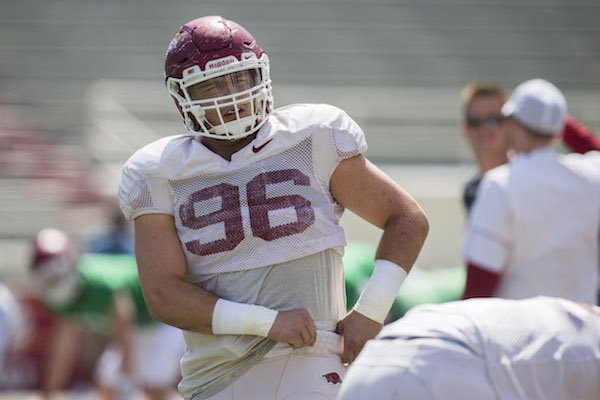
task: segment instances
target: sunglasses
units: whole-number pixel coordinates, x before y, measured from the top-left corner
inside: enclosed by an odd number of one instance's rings
[[[502,115],[498,115],[490,116],[483,118],[467,115],[466,118],[467,125],[472,128],[476,128],[482,125],[488,125],[492,127],[499,127],[503,123],[505,119]]]

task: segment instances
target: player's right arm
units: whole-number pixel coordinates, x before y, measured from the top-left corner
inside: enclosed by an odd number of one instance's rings
[[[316,330],[312,319],[306,310],[291,310],[278,312],[258,306],[236,303],[221,299],[186,279],[187,262],[177,234],[173,216],[166,214],[144,214],[135,218],[135,247],[141,285],[149,311],[156,320],[187,330],[210,334],[255,334],[300,347],[313,344],[316,338]]]
[[[207,291],[194,285],[186,280],[186,260],[178,238],[172,216],[165,214],[144,214],[135,219],[135,251],[141,285],[148,308],[154,319],[183,329],[205,333],[211,333],[212,313],[218,297]]]

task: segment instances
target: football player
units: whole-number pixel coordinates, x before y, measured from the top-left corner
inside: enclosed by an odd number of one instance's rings
[[[369,342],[349,370],[339,394],[339,400],[361,400],[371,398],[381,400],[415,399],[424,400],[454,400],[470,398],[480,400],[507,399],[519,399],[594,400],[600,397],[600,307],[562,299],[542,296],[521,300],[512,300],[493,298],[464,300],[436,305],[420,305],[410,310],[405,317],[384,327],[376,339]]]
[[[183,329],[188,349],[183,357],[180,393],[187,399],[334,399],[345,371],[344,363],[352,362],[366,341],[377,334],[401,284],[419,254],[428,230],[428,221],[420,206],[403,189],[361,155],[368,149],[361,129],[344,111],[326,104],[296,104],[276,109],[273,102],[268,58],[252,35],[239,24],[215,15],[188,21],[169,43],[165,62],[166,85],[190,132],[163,138],[138,150],[124,165],[119,193],[122,209],[127,218],[134,221],[136,253],[144,295],[154,318]],[[346,314],[342,257],[346,238],[338,220],[346,207],[384,231],[376,255],[374,272],[353,309]]]
[[[540,295],[556,296],[594,304],[597,298],[598,266],[598,254],[600,250],[597,239],[600,228],[600,151],[590,151],[585,154],[560,154],[554,146],[567,122],[567,102],[562,92],[554,84],[542,79],[531,79],[517,86],[501,110],[506,120],[508,136],[515,154],[509,163],[492,169],[484,175],[478,190],[463,241],[463,256],[469,268],[463,298],[491,296],[516,299]],[[572,128],[568,128],[564,135],[572,136]]]
[[[109,343],[96,363],[94,377],[101,399],[133,399],[138,390],[144,390],[150,400],[165,400],[169,397],[178,374],[179,361],[184,345],[178,330],[170,326],[153,322],[144,302],[137,273],[135,258],[131,255],[91,254],[79,254],[70,238],[60,230],[48,228],[40,231],[33,240],[33,254],[30,268],[32,277],[39,290],[42,301],[57,316],[57,323],[53,331],[43,376],[42,389],[44,399],[52,399],[58,390],[63,390],[76,365],[80,344],[81,333],[89,330],[107,338]]]

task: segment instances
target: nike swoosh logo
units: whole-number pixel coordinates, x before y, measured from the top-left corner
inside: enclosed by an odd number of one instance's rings
[[[252,151],[255,153],[257,153],[263,149],[266,145],[270,143],[273,139],[272,138],[270,139],[259,146],[254,146],[252,147]]]

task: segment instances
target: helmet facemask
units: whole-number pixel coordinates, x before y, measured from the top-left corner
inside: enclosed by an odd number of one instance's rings
[[[79,277],[75,268],[68,265],[61,266],[57,264],[64,263],[64,260],[53,260],[50,262],[56,265],[43,268],[39,274],[37,283],[42,296],[45,302],[54,307],[64,307],[73,303],[77,298],[80,292],[81,284]]]
[[[167,78],[167,88],[181,109],[186,126],[192,133],[221,140],[237,140],[255,133],[265,123],[267,115],[274,109],[270,83],[268,58],[265,53],[258,59],[254,53],[244,53],[241,62],[232,56],[207,64],[207,71],[203,71],[196,65],[185,70],[181,79],[171,77]],[[225,65],[215,69],[213,65]]]
[[[76,300],[80,290],[79,274],[77,267],[78,253],[72,242],[64,232],[50,228],[40,230],[34,241],[32,261],[30,267],[33,274],[35,285],[39,291],[42,298],[50,305],[60,307],[66,306]]]

